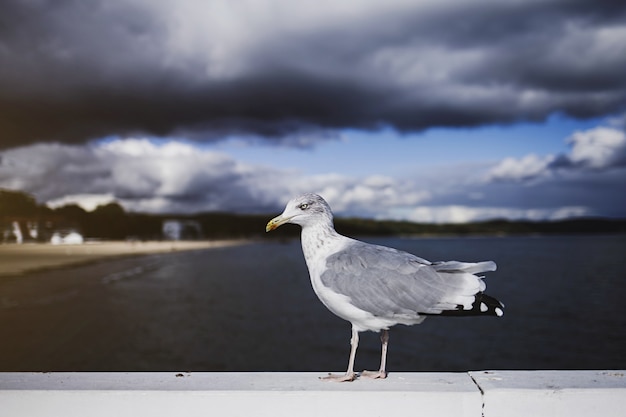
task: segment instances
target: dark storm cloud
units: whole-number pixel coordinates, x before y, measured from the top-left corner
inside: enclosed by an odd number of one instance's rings
[[[375,4],[359,2],[317,2],[313,4],[276,1],[261,3],[179,1],[3,1],[0,31],[0,149],[42,141],[80,143],[99,136],[141,133],[162,136],[180,133],[198,140],[215,140],[229,133],[301,145],[301,137],[326,138],[332,130],[346,127],[372,129],[385,125],[407,132],[435,126],[464,126],[541,119],[556,111],[582,117],[603,115],[623,109],[626,93],[626,23],[624,2],[555,1],[527,2],[478,1],[421,3],[396,1]]]

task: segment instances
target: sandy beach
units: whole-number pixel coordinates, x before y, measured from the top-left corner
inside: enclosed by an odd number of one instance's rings
[[[245,240],[217,240],[213,241],[160,241],[138,242],[111,241],[103,242],[93,242],[77,245],[27,244],[10,244],[0,245],[0,276],[18,275],[38,270],[82,264],[113,257],[132,256],[169,252],[195,250],[245,244]]]

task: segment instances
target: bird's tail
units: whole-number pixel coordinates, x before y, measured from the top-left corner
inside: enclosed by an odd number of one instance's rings
[[[482,277],[475,274],[496,270],[496,264],[491,261],[468,263],[454,261],[438,262],[431,265],[450,288],[446,295],[441,299],[439,304],[440,312],[432,312],[433,315],[456,316],[473,316],[482,315],[503,316],[504,305],[496,299],[484,293],[486,286]]]
[[[480,315],[495,316],[503,316],[504,304],[499,301],[495,298],[481,292],[480,292],[475,295],[475,300],[472,305],[472,308],[467,310],[463,309],[462,306],[458,306],[459,308],[452,310],[444,310],[439,314],[443,316],[476,316]]]

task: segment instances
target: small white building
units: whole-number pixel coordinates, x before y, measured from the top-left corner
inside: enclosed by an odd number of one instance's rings
[[[0,243],[6,242],[10,242],[20,244],[24,243],[24,234],[20,225],[19,221],[12,221],[12,222],[5,224],[3,228],[0,231]]]
[[[13,233],[16,239],[16,243],[21,244],[22,244],[24,239],[19,223],[16,221],[15,221],[12,223],[13,227]]]
[[[203,235],[201,226],[198,221],[190,220],[183,220],[171,219],[163,221],[162,230],[164,238],[168,240],[193,240],[202,238]]]
[[[71,231],[68,233],[54,232],[51,238],[50,243],[54,245],[66,244],[70,244],[74,245],[83,244],[84,240],[83,236],[79,233],[75,231]]]

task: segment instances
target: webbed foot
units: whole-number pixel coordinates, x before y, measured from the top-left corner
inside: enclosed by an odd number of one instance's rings
[[[384,371],[369,371],[365,370],[359,376],[371,379],[384,379],[387,377],[387,373]]]
[[[324,377],[320,377],[320,379],[327,381],[342,382],[350,382],[356,380],[357,376],[355,373],[337,374],[333,374],[329,373],[328,375]]]

